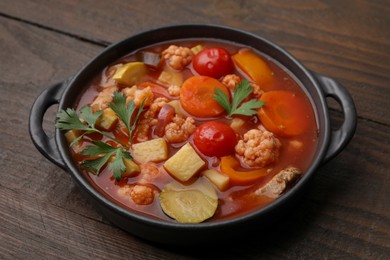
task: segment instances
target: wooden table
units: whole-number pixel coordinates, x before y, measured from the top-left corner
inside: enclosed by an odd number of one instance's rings
[[[240,259],[289,258],[390,259],[390,254],[390,118],[389,114],[390,86],[390,2],[353,0],[311,1],[212,1],[155,1],[87,0],[83,1],[33,0],[4,1],[0,2],[0,170],[0,259],[11,259],[188,259],[201,258],[214,259],[235,258]],[[68,174],[45,159],[34,147],[28,134],[28,121],[30,108],[37,96],[48,86],[75,74],[84,64],[110,44],[142,31],[163,26],[185,23],[214,24],[231,26],[263,36],[287,49],[310,69],[337,79],[346,87],[353,97],[358,111],[358,126],[355,136],[345,150],[334,159],[319,169],[308,191],[298,206],[285,221],[277,224],[267,239],[254,238],[241,244],[215,247],[207,254],[201,247],[187,249],[159,246],[139,239],[113,226],[95,209],[74,184]],[[52,136],[56,107],[51,107],[45,116],[44,129]],[[332,123],[338,124],[344,117],[336,102],[330,102]]]

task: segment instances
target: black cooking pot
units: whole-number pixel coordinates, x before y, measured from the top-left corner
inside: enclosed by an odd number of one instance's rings
[[[51,161],[71,174],[75,182],[88,194],[101,210],[104,215],[114,224],[135,235],[150,240],[170,244],[177,244],[188,245],[201,242],[229,239],[259,228],[264,228],[273,223],[287,211],[297,200],[315,173],[316,169],[339,153],[344,148],[354,135],[357,119],[355,107],[352,99],[344,87],[334,80],[330,78],[310,71],[287,52],[272,42],[253,34],[227,27],[203,25],[182,25],[151,30],[131,37],[109,47],[90,62],[73,78],[52,86],[43,91],[32,106],[30,117],[30,134],[34,144],[41,153]],[[66,141],[61,131],[56,129],[54,138],[47,136],[42,127],[43,117],[48,108],[55,104],[59,104],[58,110],[74,106],[90,80],[109,64],[126,55],[146,46],[165,41],[191,38],[206,38],[230,41],[249,46],[271,57],[280,63],[292,73],[300,82],[312,102],[316,116],[319,132],[318,146],[315,152],[314,158],[305,174],[295,186],[271,204],[254,212],[233,219],[195,224],[188,224],[172,223],[138,214],[116,204],[99,192],[79,169],[73,161]],[[334,99],[339,103],[344,113],[344,120],[339,130],[331,130],[328,107],[326,101],[327,97]]]

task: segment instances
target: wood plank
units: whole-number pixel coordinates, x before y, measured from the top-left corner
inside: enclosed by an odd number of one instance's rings
[[[80,215],[53,205],[50,201],[46,202],[35,198],[29,195],[14,191],[1,185],[0,192],[0,226],[2,231],[0,235],[0,257],[10,259],[125,259],[158,259],[162,256],[167,259],[172,259],[176,254],[153,246],[138,239],[110,225]]]
[[[0,181],[1,186],[42,199],[50,200],[53,204],[87,216],[91,218],[101,218],[82,197],[81,193],[76,189],[69,175],[45,159],[35,148],[30,139],[28,131],[28,116],[32,104],[43,89],[53,83],[64,79],[75,73],[85,63],[100,51],[101,47],[81,42],[75,39],[10,20],[0,18],[0,45],[3,51],[0,52],[0,60],[5,61],[0,64],[1,77],[0,82],[1,88],[0,105],[0,159],[2,171],[5,175]],[[52,135],[54,131],[55,107],[52,107],[45,117],[44,125],[47,133]]]
[[[338,79],[352,94],[358,110],[359,116],[390,125],[388,100],[390,96],[389,79],[390,57],[388,53],[390,34],[388,28],[390,21],[388,14],[390,7],[389,2],[353,0],[343,1],[305,1],[293,4],[289,1],[250,1],[242,3],[231,1],[195,1],[190,6],[184,1],[133,1],[129,2],[117,0],[109,1],[39,1],[20,0],[16,2],[1,1],[0,8],[3,15],[53,29],[103,45],[117,41],[139,32],[162,26],[187,23],[218,24],[231,26],[264,36],[284,47],[311,69]],[[331,105],[333,109],[339,109],[338,106]]]

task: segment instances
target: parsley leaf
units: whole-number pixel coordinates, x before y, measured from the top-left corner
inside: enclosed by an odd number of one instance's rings
[[[89,134],[93,132],[101,132],[95,128],[95,124],[97,120],[101,115],[104,111],[98,111],[94,113],[92,112],[92,108],[88,106],[83,106],[80,111],[80,116],[74,109],[68,108],[64,110],[59,111],[56,115],[56,122],[55,127],[62,130],[80,130],[85,132],[74,140],[72,142],[70,145],[71,146],[78,142],[83,136]],[[87,123],[86,125],[83,121]]]
[[[114,158],[111,162],[109,166],[113,171],[113,175],[116,180],[118,181],[122,178],[122,174],[125,170],[126,172],[126,167],[123,161],[123,158],[131,159],[132,158],[128,152],[125,152],[121,149],[117,149]]]
[[[81,153],[81,154],[90,156],[91,157],[99,156],[99,155],[108,153],[115,152],[117,148],[110,145],[104,142],[100,141],[92,141],[92,142],[94,145],[87,146]]]
[[[80,110],[79,116],[74,109],[68,108],[64,110],[59,111],[56,115],[56,122],[55,127],[61,130],[81,130],[85,132],[73,141],[70,145],[71,146],[78,142],[82,137],[88,134],[96,132],[116,142],[124,147],[127,146],[115,138],[95,128],[95,125],[99,117],[103,114],[103,110],[98,110],[94,114],[91,107],[85,104]]]
[[[126,167],[123,161],[124,158],[128,159],[132,159],[132,158],[129,152],[124,151],[124,149],[115,147],[101,141],[92,141],[94,144],[89,146],[80,153],[86,155],[90,157],[94,157],[99,156],[98,158],[94,159],[85,160],[81,165],[83,167],[87,169],[92,171],[98,175],[100,173],[101,169],[105,164],[109,162],[109,167],[113,170],[113,174],[114,178],[118,181],[122,178],[122,172],[126,171]]]
[[[81,166],[87,169],[92,171],[96,174],[98,175],[99,174],[102,167],[107,163],[110,158],[114,153],[115,152],[110,152],[112,153],[105,154],[104,156],[93,159],[86,160],[81,163]]]
[[[230,101],[227,95],[221,90],[217,88],[215,88],[216,95],[213,95],[214,100],[216,100],[230,115],[231,110]]]
[[[92,114],[92,109],[88,106],[84,106],[80,111],[80,117],[74,109],[68,108],[57,113],[57,121],[55,125],[57,129],[58,128],[62,130],[72,130],[70,129],[79,130],[84,130],[86,131],[95,129],[94,126],[98,117],[104,112],[102,111],[98,111]],[[80,118],[86,121],[88,125],[85,125],[80,119]]]
[[[266,103],[260,100],[258,100],[252,99],[247,102],[242,104],[239,108],[235,110],[232,114],[239,114],[247,116],[249,116],[257,114],[257,111],[254,109],[257,109],[264,105]]]
[[[240,83],[239,85],[236,85],[236,90],[234,91],[232,103],[230,104],[229,98],[224,92],[217,88],[215,88],[215,93],[213,97],[227,112],[229,117],[235,114],[238,114],[248,116],[255,115],[258,111],[254,110],[259,108],[265,104],[265,102],[256,99],[252,99],[246,102],[242,103],[244,99],[245,99],[253,92],[253,88],[250,84],[249,81],[244,79]]]
[[[94,128],[96,123],[98,119],[103,113],[104,112],[100,110],[93,113],[92,108],[92,107],[85,105],[87,106],[83,106],[80,111],[80,118],[84,120],[90,127]]]
[[[132,123],[132,120],[133,114],[136,108],[136,107],[133,100],[129,101],[127,105],[126,104],[126,96],[122,93],[118,93],[116,90],[113,97],[114,103],[112,101],[110,104],[111,109],[115,112],[125,125],[129,133],[130,139],[130,143],[132,143],[132,133],[134,130],[139,117],[143,110],[144,100],[142,102],[137,114],[134,119]]]

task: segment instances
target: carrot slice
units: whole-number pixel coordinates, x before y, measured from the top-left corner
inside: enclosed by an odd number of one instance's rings
[[[216,101],[214,100],[213,96],[215,93],[215,88],[217,88],[224,92],[228,96],[230,95],[228,89],[221,83],[217,80],[213,78],[206,76],[192,76],[185,81],[182,86],[180,92],[180,101],[182,106],[186,111],[192,115],[199,117],[213,117],[219,115],[225,111],[223,107]]]
[[[237,64],[240,69],[245,73],[257,84],[264,90],[267,91],[269,86],[273,80],[273,73],[268,65],[260,56],[248,49],[243,49],[236,54],[232,56],[233,61]]]
[[[303,133],[309,126],[309,119],[311,116],[311,108],[308,102],[301,96],[289,91],[276,90],[278,91],[270,91],[263,94],[260,99],[266,103],[258,112],[258,116],[266,129],[280,136],[294,136]]]
[[[251,184],[267,175],[268,175],[267,169],[258,169],[250,171],[241,171],[235,170],[240,167],[240,164],[238,160],[231,156],[226,156],[221,158],[221,171],[227,175],[230,179],[230,183],[237,185],[247,185]]]

